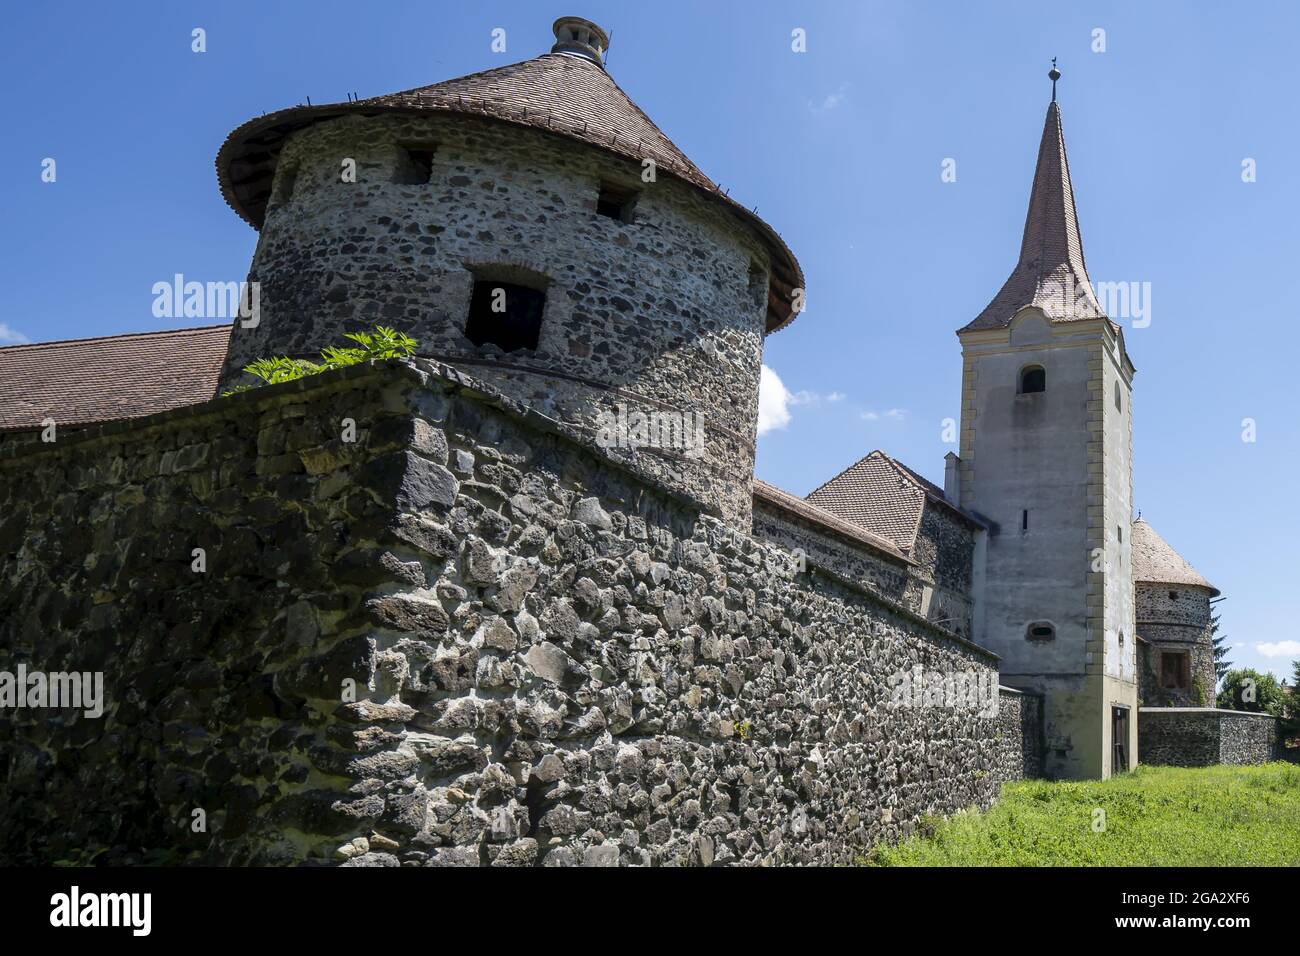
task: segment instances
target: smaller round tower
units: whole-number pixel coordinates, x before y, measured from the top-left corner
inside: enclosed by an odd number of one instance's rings
[[[772,229],[707,178],[628,97],[604,68],[608,33],[583,18],[564,17],[554,22],[555,46],[533,59],[407,91],[343,103],[295,107],[253,119],[230,134],[217,159],[219,181],[230,206],[261,233],[249,275],[261,293],[257,321],[235,322],[221,386],[240,380],[244,366],[264,355],[312,357],[350,332],[390,324],[418,340],[418,354],[453,364],[543,414],[578,428],[603,450],[744,528],[749,520],[763,338],[792,321],[802,302],[803,276],[793,255]]]
[[[1139,518],[1134,522],[1131,536],[1140,675],[1139,698],[1143,707],[1193,706],[1215,707],[1216,674],[1212,641],[1211,600],[1221,593],[1187,562],[1145,521]]]

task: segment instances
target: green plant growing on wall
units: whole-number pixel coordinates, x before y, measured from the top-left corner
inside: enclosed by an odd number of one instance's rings
[[[1193,680],[1192,694],[1193,702],[1196,706],[1201,707],[1206,706],[1206,693],[1203,681],[1198,677]]]
[[[321,362],[279,356],[258,359],[244,367],[244,371],[261,379],[269,385],[295,380],[328,371],[372,361],[409,357],[413,355],[418,344],[415,339],[390,327],[376,326],[373,332],[357,332],[345,334],[344,338],[356,344],[349,346],[328,346],[321,351]],[[243,385],[228,389],[223,396],[247,390],[253,386]]]

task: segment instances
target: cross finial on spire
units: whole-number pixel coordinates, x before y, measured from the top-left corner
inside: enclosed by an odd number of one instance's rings
[[[1061,73],[1057,68],[1057,57],[1052,57],[1052,67],[1048,75],[1052,82],[1052,101],[1056,102],[1056,82],[1061,77]]]

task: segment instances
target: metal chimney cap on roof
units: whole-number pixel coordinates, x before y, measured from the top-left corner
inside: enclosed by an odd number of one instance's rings
[[[609,46],[609,37],[601,27],[590,21],[580,17],[569,16],[557,19],[552,26],[556,41],[551,50],[552,53],[561,53],[584,57],[603,67],[605,54]]]

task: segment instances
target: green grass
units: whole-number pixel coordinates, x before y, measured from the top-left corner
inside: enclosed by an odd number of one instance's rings
[[[1145,766],[1103,782],[1062,782],[1028,781],[1004,784],[1000,802],[987,812],[964,811],[944,820],[926,821],[925,835],[873,852],[868,864],[890,866],[1300,866],[1300,767],[1286,762],[1249,767],[1170,768]],[[1094,831],[1094,810],[1104,810],[1104,830]]]

